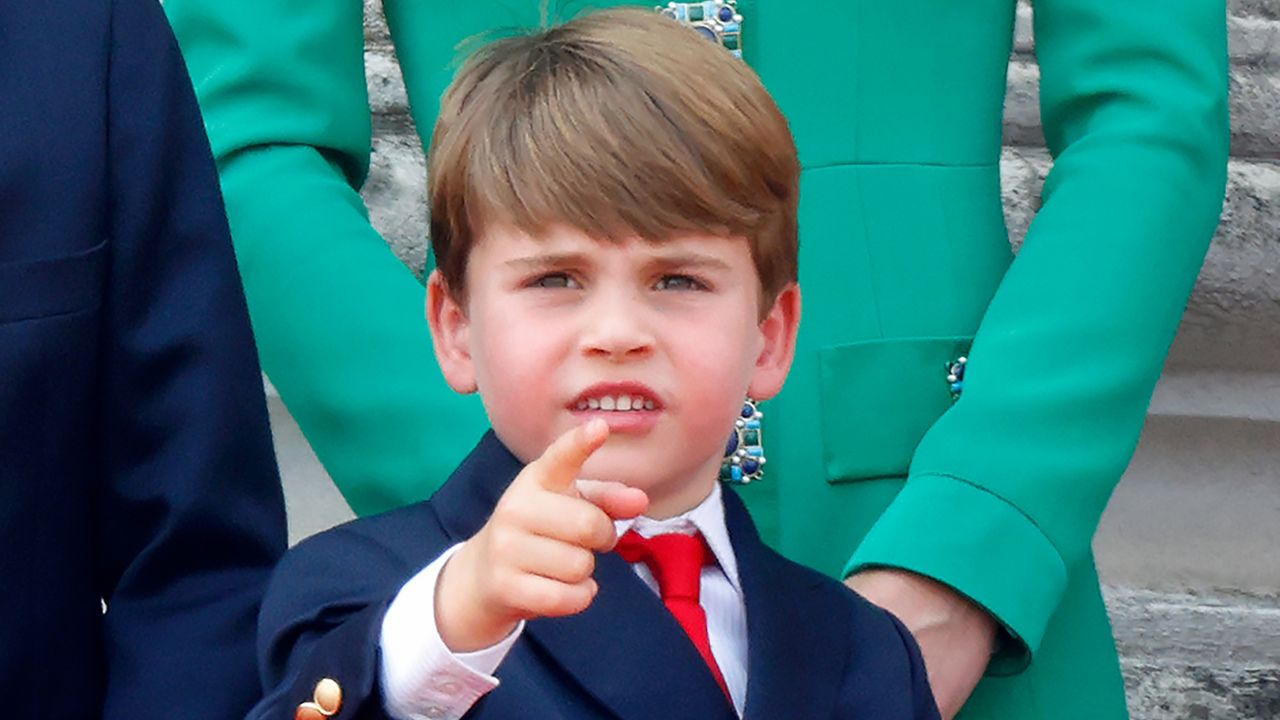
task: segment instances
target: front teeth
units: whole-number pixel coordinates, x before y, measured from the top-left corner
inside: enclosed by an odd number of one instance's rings
[[[653,400],[638,396],[620,395],[622,396],[607,396],[600,398],[592,398],[578,401],[576,408],[582,410],[625,411],[654,410],[656,406]]]

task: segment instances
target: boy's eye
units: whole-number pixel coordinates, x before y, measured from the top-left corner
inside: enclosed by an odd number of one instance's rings
[[[705,284],[694,278],[686,275],[664,275],[655,285],[655,289],[660,290],[701,290],[706,288]]]
[[[578,288],[578,283],[566,273],[558,272],[554,273],[548,273],[535,278],[529,286],[533,287],[557,289],[572,288]]]

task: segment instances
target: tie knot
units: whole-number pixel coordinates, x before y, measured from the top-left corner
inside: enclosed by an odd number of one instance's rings
[[[702,534],[665,533],[646,539],[633,530],[620,537],[615,550],[627,562],[644,562],[654,576],[663,600],[678,598],[697,602],[699,598],[701,568],[714,560]]]

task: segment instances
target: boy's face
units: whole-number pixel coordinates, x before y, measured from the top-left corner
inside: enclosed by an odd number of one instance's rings
[[[784,290],[761,320],[759,280],[746,241],[711,235],[683,235],[657,245],[633,238],[619,243],[599,241],[563,225],[536,239],[511,227],[495,226],[482,233],[468,259],[465,305],[450,297],[436,273],[429,282],[428,313],[439,364],[451,386],[462,393],[478,390],[496,434],[523,462],[534,460],[559,434],[596,416],[609,422],[610,439],[585,464],[583,477],[620,481],[650,493],[650,516],[680,513],[702,500],[714,482],[725,443],[746,394],[761,400],[779,391],[791,360],[799,314],[799,289],[793,285]]]

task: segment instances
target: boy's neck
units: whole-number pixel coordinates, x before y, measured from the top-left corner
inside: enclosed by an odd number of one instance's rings
[[[643,516],[656,520],[662,520],[678,516],[694,509],[709,497],[718,481],[716,474],[698,473],[695,480],[674,485],[668,493],[656,488],[650,491],[650,504]]]

